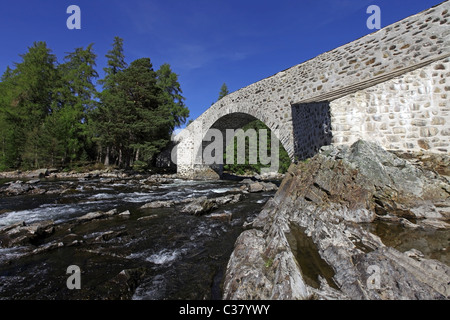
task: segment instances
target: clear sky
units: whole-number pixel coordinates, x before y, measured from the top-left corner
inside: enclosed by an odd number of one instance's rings
[[[127,63],[143,57],[150,57],[156,71],[162,63],[169,63],[179,79],[192,119],[196,118],[216,101],[222,84],[226,83],[231,92],[310,59],[322,53],[333,49],[374,31],[367,28],[366,22],[370,15],[366,13],[368,6],[374,4],[381,8],[381,27],[386,26],[444,1],[442,0],[133,0],[19,0],[10,1],[2,0],[0,6],[0,74],[15,62],[20,62],[20,57],[34,41],[45,41],[61,63],[67,52],[94,42],[94,51],[98,55],[97,70],[102,77],[106,61],[104,56],[111,47],[114,36],[119,36],[124,39],[124,46]],[[70,14],[66,13],[67,7],[74,4],[81,8],[81,30],[70,30],[65,26]]]

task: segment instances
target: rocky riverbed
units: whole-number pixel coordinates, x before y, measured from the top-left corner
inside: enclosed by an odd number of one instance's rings
[[[313,158],[291,166],[276,195],[269,201],[250,227],[239,236],[227,268],[224,285],[224,299],[431,299],[450,299],[450,259],[449,252],[450,230],[450,186],[447,172],[448,156],[421,155],[419,159],[410,154],[391,153],[372,143],[359,141],[350,147],[323,147],[320,153]],[[434,163],[429,159],[437,159],[439,163]]]
[[[190,181],[177,179],[176,175],[148,175],[130,174],[118,171],[104,172],[75,173],[63,175],[46,170],[41,172],[21,174],[7,173],[0,185],[0,299],[220,299],[222,294],[221,287],[224,271],[236,239],[243,229],[243,225],[251,222],[278,187],[274,183],[249,179],[242,181]],[[67,269],[72,264],[81,268],[81,290],[69,290],[66,285]]]

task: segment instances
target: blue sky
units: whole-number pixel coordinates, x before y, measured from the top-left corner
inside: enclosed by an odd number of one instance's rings
[[[192,118],[197,117],[216,101],[222,84],[226,83],[230,91],[234,91],[319,55],[372,32],[365,26],[369,16],[366,12],[368,6],[374,4],[381,8],[381,19],[383,27],[442,2],[443,0],[217,0],[42,0],[21,0],[5,1],[0,6],[0,74],[15,62],[20,62],[20,57],[34,41],[45,41],[61,63],[66,53],[94,42],[94,52],[98,55],[97,70],[102,76],[106,61],[104,56],[111,47],[115,35],[124,38],[124,46],[127,63],[143,57],[150,57],[155,69],[164,63],[169,63],[177,74]],[[66,27],[67,7],[74,4],[81,8],[81,30],[70,30]]]

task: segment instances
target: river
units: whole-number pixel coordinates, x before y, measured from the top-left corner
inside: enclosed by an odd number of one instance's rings
[[[251,221],[275,192],[245,193],[239,203],[222,205],[213,213],[227,213],[232,219],[221,219],[208,214],[200,216],[180,213],[179,207],[147,209],[139,208],[144,204],[159,200],[180,200],[202,196],[210,198],[235,193],[242,184],[236,181],[218,181],[212,182],[190,181],[174,179],[162,184],[148,185],[136,178],[120,179],[103,179],[98,177],[90,179],[42,180],[33,187],[47,191],[42,194],[0,197],[0,228],[24,221],[28,225],[39,221],[52,220],[55,226],[55,232],[36,243],[0,249],[0,299],[149,299],[153,300],[176,299],[222,299],[221,286],[225,269],[236,239],[243,230],[243,224]],[[129,215],[116,215],[83,223],[75,223],[79,217],[94,211],[107,211],[115,208],[120,212],[129,211]],[[66,283],[70,275],[66,269],[72,265],[78,266],[81,271],[81,289],[69,290]],[[6,188],[4,181],[0,188]]]

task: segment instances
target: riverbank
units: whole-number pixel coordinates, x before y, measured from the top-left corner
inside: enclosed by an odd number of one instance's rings
[[[450,235],[450,179],[444,174],[442,163],[448,161],[448,157],[442,157],[437,164],[422,165],[423,161],[433,157],[424,155],[418,159],[408,156],[402,158],[371,143],[360,141],[349,147],[324,147],[314,158],[291,166],[276,195],[267,204],[252,224],[252,228],[243,232],[238,239],[228,265],[224,285],[224,299],[352,299],[387,300],[408,299],[437,300],[450,298],[450,256],[448,251]]]

